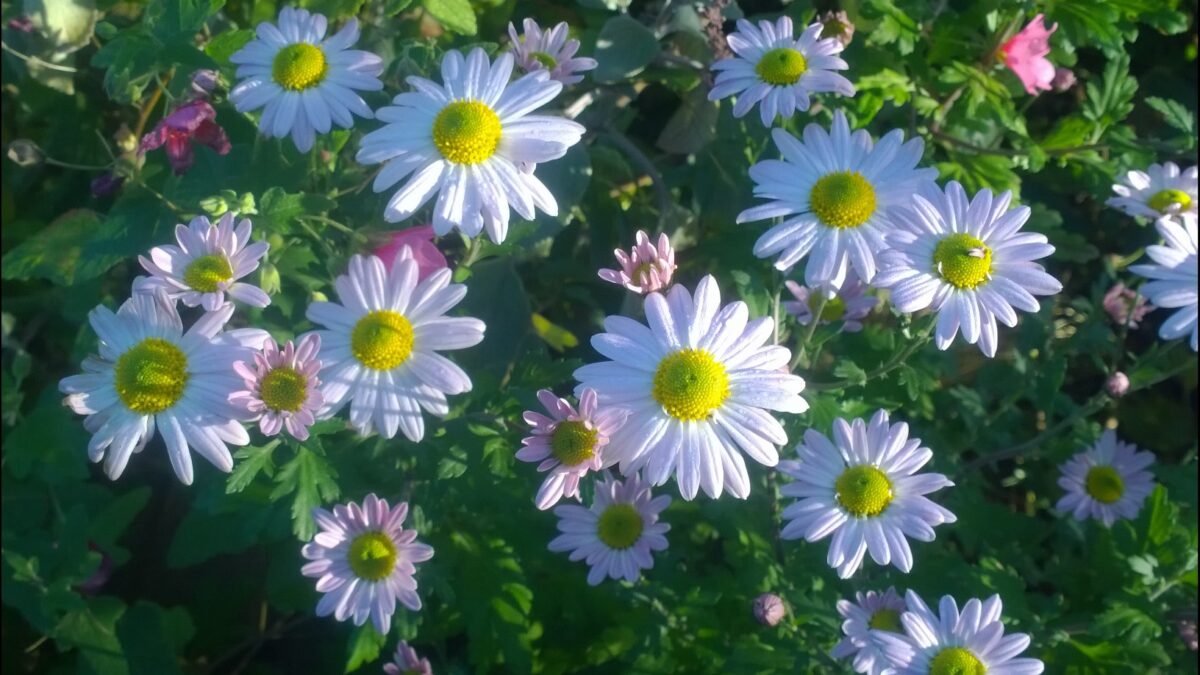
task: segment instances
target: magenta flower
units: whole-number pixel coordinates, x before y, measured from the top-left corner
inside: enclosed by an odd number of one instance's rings
[[[624,423],[627,414],[624,410],[612,408],[597,411],[598,396],[593,389],[587,388],[581,392],[578,411],[565,399],[556,397],[549,389],[540,390],[536,396],[551,416],[532,411],[525,411],[523,419],[533,427],[531,435],[522,440],[523,447],[515,456],[524,462],[539,462],[538,471],[550,472],[538,491],[535,501],[538,508],[544,510],[553,506],[564,497],[579,498],[579,481],[590,471],[598,471],[603,465],[602,450],[613,433]]]
[[[598,274],[603,280],[626,287],[630,291],[646,294],[662,290],[669,284],[676,268],[673,249],[666,234],[660,234],[656,245],[651,243],[647,234],[640,230],[636,234],[636,244],[628,253],[620,249],[613,251],[621,269],[601,269]]]
[[[427,658],[421,658],[414,649],[405,642],[401,641],[398,645],[392,662],[384,665],[383,670],[386,675],[432,675],[432,667]]]
[[[432,226],[424,225],[400,230],[390,233],[388,241],[374,251],[374,255],[380,258],[390,270],[404,246],[409,247],[418,270],[418,281],[423,280],[436,271],[448,267],[446,258],[434,243],[435,233]]]
[[[264,343],[262,351],[254,354],[254,362],[240,361],[234,363],[234,369],[243,379],[246,389],[229,394],[229,402],[258,416],[260,430],[267,436],[277,435],[284,427],[296,440],[305,441],[309,435],[308,427],[315,423],[315,413],[324,403],[317,376],[322,364],[317,358],[321,343],[319,335],[311,333],[302,338],[296,346],[290,341],[281,349],[272,338]]]
[[[227,155],[232,147],[225,132],[216,122],[216,112],[208,102],[201,100],[193,100],[181,106],[162,119],[153,130],[142,138],[139,153],[144,153],[165,146],[168,159],[176,175],[182,175],[192,166],[194,159],[192,143],[196,142],[208,146],[220,155]]]
[[[1029,95],[1037,95],[1039,91],[1051,91],[1056,72],[1054,65],[1045,56],[1050,53],[1049,37],[1057,28],[1057,23],[1047,29],[1044,24],[1044,14],[1039,14],[1023,29],[1000,48],[1000,53],[1005,63],[1020,79]]]
[[[1129,328],[1136,329],[1146,314],[1156,308],[1149,304],[1145,296],[1142,296],[1122,283],[1117,283],[1108,290],[1103,299],[1103,307],[1115,324],[1122,326],[1128,322]]]

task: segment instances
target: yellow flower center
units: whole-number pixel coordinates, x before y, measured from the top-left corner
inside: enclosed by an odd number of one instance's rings
[[[485,161],[494,154],[500,140],[502,128],[499,117],[492,109],[482,102],[472,100],[453,101],[443,108],[435,118],[432,131],[434,144],[444,158],[453,163],[471,165]]]
[[[272,67],[272,75],[276,83],[286,89],[296,91],[304,90],[320,84],[326,75],[328,68],[324,53],[319,47],[305,43],[296,43],[283,48],[275,56]]]
[[[904,633],[899,612],[893,609],[880,609],[872,614],[867,625],[872,629],[896,633]]]
[[[770,85],[783,86],[794,85],[807,70],[807,63],[804,55],[795,49],[787,48],[775,48],[763,55],[755,67],[755,71],[762,80]]]
[[[543,66],[548,70],[552,70],[557,66],[557,61],[554,57],[547,53],[538,51],[534,51],[529,54],[532,58]]]
[[[644,528],[644,523],[641,515],[633,505],[621,503],[609,506],[598,519],[598,538],[607,546],[612,549],[623,550],[631,547],[639,540]]]
[[[187,357],[177,346],[166,340],[158,338],[146,338],[120,356],[114,368],[114,386],[122,401],[129,410],[142,414],[154,414],[170,408],[177,403],[182,396],[189,379]]]
[[[233,276],[233,270],[230,263],[223,255],[213,254],[197,258],[188,265],[183,274],[183,280],[191,289],[204,293],[211,293],[220,290],[220,284],[230,281]]]
[[[351,543],[348,556],[348,562],[353,572],[358,578],[370,581],[378,581],[386,577],[394,570],[397,557],[397,550],[395,544],[387,534],[379,531],[371,531],[358,535]]]
[[[594,457],[594,449],[598,434],[596,430],[588,428],[583,421],[561,421],[552,433],[550,442],[553,457],[565,466],[575,466]]]
[[[652,395],[668,414],[682,421],[695,421],[705,419],[726,400],[730,393],[729,379],[724,366],[706,351],[691,348],[678,351],[661,360],[653,379]]]
[[[1110,504],[1118,501],[1124,493],[1125,489],[1123,480],[1117,471],[1112,466],[1097,466],[1090,469],[1086,477],[1086,492],[1092,497],[1101,503]]]
[[[835,296],[827,300],[820,312],[819,320],[825,322],[835,321],[844,317],[846,310],[846,306],[844,300],[839,296]],[[808,304],[810,312],[816,314],[818,308],[821,304],[821,294],[814,292],[809,295]]]
[[[1165,189],[1151,196],[1147,202],[1150,207],[1159,212],[1166,212],[1172,207],[1177,205],[1179,209],[1187,209],[1192,204],[1192,199],[1190,195],[1183,191],[1175,189]]]
[[[815,183],[810,193],[810,208],[826,226],[842,229],[861,226],[875,213],[877,204],[875,189],[860,173],[852,171],[829,173]]]
[[[847,512],[860,518],[877,516],[885,510],[893,499],[892,483],[885,473],[876,467],[867,464],[847,468],[835,482],[835,490],[839,502]]]
[[[300,410],[308,395],[308,378],[293,368],[281,367],[269,371],[263,378],[260,385],[260,395],[263,402],[273,410],[279,411],[294,412]]]
[[[937,244],[933,256],[936,272],[947,282],[958,289],[973,289],[986,281],[989,277],[992,266],[993,251],[981,240],[971,235],[963,233],[956,233],[945,237]]]
[[[356,324],[351,335],[351,350],[356,359],[366,367],[376,370],[385,371],[393,369],[405,362],[412,353],[414,344],[414,333],[411,323],[401,314],[388,310],[377,310],[364,315]]]
[[[979,659],[968,650],[958,647],[954,647],[941,650],[930,662],[930,675],[986,675],[987,669]]]

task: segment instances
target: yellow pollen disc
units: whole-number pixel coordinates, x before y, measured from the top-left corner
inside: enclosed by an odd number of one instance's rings
[[[414,346],[414,333],[411,323],[401,314],[388,310],[377,310],[364,315],[356,324],[351,335],[351,350],[356,359],[365,366],[372,369],[384,371],[393,369],[405,362],[411,354]]]
[[[845,315],[846,307],[844,300],[839,296],[835,296],[826,301],[824,308],[822,308],[819,319],[825,322],[835,321],[840,319]],[[817,309],[820,305],[821,297],[818,293],[811,293],[808,302],[810,312],[815,314]]]
[[[1186,192],[1175,189],[1165,189],[1151,196],[1147,203],[1149,206],[1157,211],[1164,212],[1177,205],[1181,209],[1187,209],[1192,204],[1192,197]]]
[[[724,366],[703,350],[689,348],[678,351],[664,358],[660,363],[653,379],[652,395],[669,415],[683,421],[694,421],[706,419],[716,409],[721,406],[730,394],[729,380]]]
[[[1097,466],[1090,469],[1086,477],[1086,492],[1093,498],[1102,503],[1109,504],[1116,502],[1121,498],[1125,490],[1124,483],[1118,472],[1112,466]]]
[[[868,624],[871,629],[879,630],[896,633],[904,633],[899,612],[892,609],[880,609],[873,614],[869,620]]]
[[[262,400],[268,408],[278,411],[293,412],[300,410],[308,395],[308,380],[306,376],[292,368],[280,367],[269,371],[263,378],[260,384],[260,395]]]
[[[893,498],[892,483],[885,473],[876,467],[868,465],[861,465],[847,468],[835,483],[836,497],[844,509],[853,515],[861,518],[878,516],[887,508]]]
[[[607,546],[612,549],[623,550],[631,547],[639,540],[644,528],[644,523],[641,515],[633,505],[620,503],[609,506],[598,519],[598,538]]]
[[[589,429],[582,421],[563,421],[558,424],[552,433],[550,443],[553,457],[565,466],[575,466],[594,457],[594,450],[598,434],[595,429]]]
[[[371,531],[358,535],[351,543],[348,555],[348,562],[353,572],[358,578],[370,581],[378,581],[387,577],[394,570],[397,557],[397,550],[395,544],[387,534],[377,531]]]
[[[860,173],[852,171],[829,173],[815,183],[810,193],[810,207],[825,226],[842,229],[861,226],[875,213],[877,204],[875,189]]]
[[[962,232],[945,236],[936,246],[933,256],[935,271],[947,282],[958,289],[972,289],[984,283],[989,277],[992,266],[992,250],[981,240],[971,235]]]
[[[807,62],[803,54],[792,48],[777,48],[769,51],[761,57],[755,67],[755,72],[766,83],[778,86],[794,85],[807,70]]]
[[[552,70],[557,66],[557,61],[554,57],[547,53],[538,51],[530,52],[530,56],[548,70]]]
[[[976,656],[966,649],[958,647],[942,649],[931,661],[929,671],[930,675],[986,675],[987,669],[984,665]]]
[[[299,91],[314,87],[323,81],[328,68],[324,53],[319,47],[305,43],[296,43],[283,48],[275,56],[272,67],[272,75],[275,82],[285,89]]]
[[[485,161],[494,154],[500,140],[502,128],[499,117],[492,109],[482,102],[471,100],[462,100],[449,103],[440,111],[434,121],[432,132],[434,144],[444,158],[453,163],[471,165]]]
[[[220,290],[220,284],[231,280],[233,276],[233,270],[230,263],[223,255],[213,254],[197,258],[188,265],[183,274],[183,280],[191,289],[204,293],[211,293]]]
[[[147,338],[128,350],[119,357],[114,369],[114,386],[122,401],[129,410],[143,414],[155,414],[170,408],[181,398],[189,379],[187,357],[177,346],[165,340],[157,338]]]

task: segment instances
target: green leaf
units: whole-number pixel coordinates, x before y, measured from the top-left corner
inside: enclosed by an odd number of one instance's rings
[[[93,33],[98,16],[94,0],[25,0],[23,12],[40,34],[48,38],[54,54],[61,55],[69,54],[87,45]]]
[[[475,14],[469,0],[423,0],[424,7],[448,30],[463,35],[475,35],[478,29]]]
[[[1114,605],[1097,615],[1092,627],[1092,631],[1096,636],[1108,639],[1118,639],[1135,643],[1142,643],[1150,641],[1161,635],[1162,629],[1159,622],[1142,611],[1122,603]]]
[[[839,378],[846,380],[847,386],[861,386],[867,383],[867,372],[851,360],[843,359],[838,362],[832,373]]]
[[[88,528],[88,537],[106,549],[114,545],[139,513],[143,510],[151,495],[150,487],[142,486],[133,489],[108,502],[91,517]]]
[[[627,79],[639,73],[658,55],[660,48],[654,33],[644,25],[628,15],[622,14],[607,21],[602,28],[596,43],[595,59],[599,62],[593,73],[593,79],[600,83],[615,82]]]
[[[366,664],[372,663],[378,659],[387,640],[387,636],[379,633],[370,621],[362,626],[355,628],[348,645],[348,652],[345,673],[353,672]]]
[[[1144,100],[1151,108],[1162,114],[1166,123],[1173,128],[1190,135],[1196,135],[1196,116],[1178,101],[1156,97],[1148,97]]]
[[[116,633],[116,624],[125,611],[125,604],[115,598],[103,596],[89,602],[86,608],[70,612],[64,615],[53,629],[52,636],[60,647],[77,649],[90,671],[98,675],[132,675],[124,657],[121,644]]]
[[[366,0],[302,0],[299,5],[313,12],[325,15],[330,21],[346,19],[358,14]]]
[[[1152,544],[1161,545],[1169,539],[1176,520],[1178,510],[1170,501],[1165,487],[1158,485],[1150,495],[1147,506],[1149,514],[1147,536]]]
[[[272,502],[288,494],[294,493],[291,515],[293,523],[293,532],[302,542],[311,539],[316,530],[312,515],[312,509],[337,498],[340,492],[336,479],[337,473],[325,458],[302,446],[292,460],[282,466],[276,478],[276,486],[270,497]]]
[[[204,48],[206,54],[223,67],[232,67],[230,57],[252,40],[255,36],[255,31],[251,29],[243,29],[224,32],[213,38]]]
[[[1138,88],[1138,83],[1129,73],[1129,57],[1124,55],[1107,61],[1100,83],[1088,82],[1086,86],[1087,98],[1082,107],[1084,117],[1105,127],[1115,124],[1125,119],[1134,108],[1133,100]]]
[[[0,265],[3,278],[27,280],[40,277],[58,285],[68,286],[75,283],[83,246],[100,229],[103,218],[90,209],[73,209],[66,212],[4,255]]]
[[[145,602],[139,602],[126,611],[117,623],[116,630],[128,662],[130,675],[170,675],[174,673],[181,673],[179,653],[194,634],[195,630],[188,612],[182,608],[165,609],[157,605]]]
[[[274,440],[263,446],[247,446],[238,450],[233,456],[241,461],[236,464],[227,481],[226,488],[226,494],[232,494],[240,492],[250,485],[258,474],[262,473],[269,477],[273,477],[275,468],[272,458],[272,452],[280,444],[280,440]]]

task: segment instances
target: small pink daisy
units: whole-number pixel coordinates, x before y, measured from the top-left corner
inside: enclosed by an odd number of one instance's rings
[[[319,335],[314,333],[304,336],[295,347],[290,340],[281,350],[273,338],[266,341],[261,352],[255,353],[253,365],[247,361],[237,361],[233,369],[243,378],[246,389],[231,393],[228,401],[258,415],[259,428],[265,435],[275,436],[284,428],[297,440],[304,441],[309,437],[308,429],[315,421],[315,413],[324,403],[317,376],[322,364],[316,357],[319,352],[321,343]]]
[[[432,667],[428,659],[420,657],[414,649],[405,642],[401,641],[398,645],[392,663],[384,664],[383,671],[388,675],[432,675]]]
[[[538,472],[550,472],[540,487],[535,500],[537,507],[542,510],[549,509],[564,497],[579,498],[579,481],[590,471],[598,471],[602,465],[602,449],[626,418],[626,411],[614,407],[597,411],[597,393],[588,387],[581,392],[578,412],[566,399],[557,397],[549,390],[540,390],[536,396],[549,413],[550,417],[534,411],[524,412],[524,420],[533,427],[532,434],[522,440],[523,448],[517,452],[517,458],[526,462],[540,462]]]
[[[660,234],[656,245],[651,243],[646,232],[639,230],[636,234],[636,244],[628,253],[620,249],[613,251],[621,269],[599,269],[600,278],[611,283],[622,285],[629,290],[637,293],[646,294],[662,290],[669,285],[676,267],[673,249],[666,234]]]

